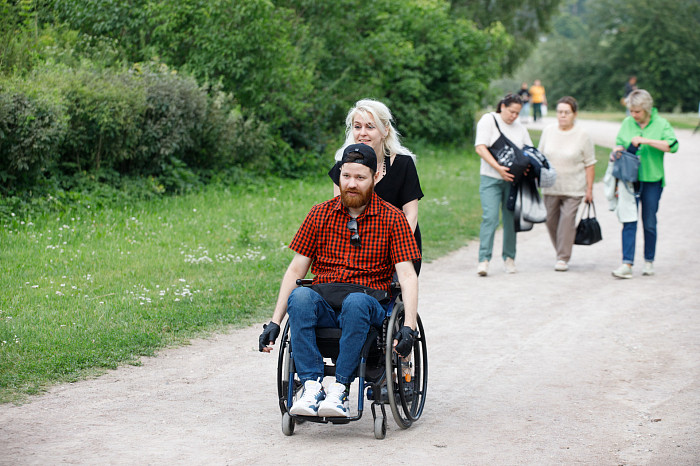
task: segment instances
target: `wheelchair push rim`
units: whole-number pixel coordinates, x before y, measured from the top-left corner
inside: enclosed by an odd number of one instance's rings
[[[402,327],[404,320],[404,313],[403,304],[399,300],[396,305],[389,321],[386,336],[385,357],[387,392],[392,414],[396,422],[402,429],[406,429],[421,416],[424,407],[427,390],[428,365],[427,356],[427,347],[421,319],[417,315],[417,329],[420,335],[414,342],[413,349],[410,357],[405,359],[400,357],[393,350],[393,335]],[[410,374],[410,381],[403,377],[404,371]]]
[[[289,326],[288,320],[284,328],[280,342],[277,369],[277,383],[279,407],[282,415],[288,412],[287,404],[290,366],[293,362],[291,360]],[[295,383],[294,394],[301,388],[301,382],[295,376],[293,383]]]

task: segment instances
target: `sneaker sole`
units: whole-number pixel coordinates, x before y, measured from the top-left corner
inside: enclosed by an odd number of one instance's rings
[[[335,406],[319,406],[318,415],[320,417],[349,417],[350,415],[349,411],[344,411],[334,405]]]
[[[617,274],[614,272],[613,271],[612,275],[617,278],[624,279],[628,279],[632,278],[632,275],[629,275]]]
[[[295,409],[295,405],[293,405],[289,412],[291,415],[312,416],[318,416],[319,414],[315,411],[311,410],[313,409],[307,408],[299,407]]]
[[[486,271],[478,271],[477,273],[478,275],[484,277],[482,276],[487,276],[488,272]]]

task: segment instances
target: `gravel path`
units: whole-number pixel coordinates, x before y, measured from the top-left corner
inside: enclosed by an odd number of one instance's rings
[[[428,341],[430,378],[428,398],[423,418],[409,430],[400,430],[390,417],[386,440],[375,440],[369,410],[361,421],[342,426],[300,424],[291,438],[282,435],[275,386],[276,355],[261,354],[255,349],[259,326],[230,331],[143,359],[143,366],[121,368],[96,379],[58,386],[20,406],[0,405],[0,464],[232,464],[267,463],[297,464],[314,462],[441,464],[700,464],[700,269],[691,260],[700,248],[700,186],[695,179],[700,170],[700,135],[678,130],[682,150],[666,158],[668,185],[661,200],[656,276],[617,280],[609,273],[621,262],[620,225],[607,207],[600,184],[594,190],[604,241],[589,247],[576,246],[568,273],[553,272],[554,252],[543,224],[518,237],[517,275],[505,275],[498,259],[492,265],[492,274],[484,279],[476,276],[477,242],[423,267],[420,283],[420,309]],[[601,122],[583,122],[599,144],[610,145],[619,125]],[[497,237],[495,251],[500,251],[501,239]]]

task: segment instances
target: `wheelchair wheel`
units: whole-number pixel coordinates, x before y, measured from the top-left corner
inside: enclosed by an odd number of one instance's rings
[[[277,372],[277,382],[279,406],[283,417],[287,412],[287,402],[289,379],[290,364],[293,364],[291,357],[290,339],[289,330],[289,323],[287,322],[281,337],[278,357]],[[292,383],[294,383],[294,394],[301,388],[301,383],[296,374]],[[291,430],[293,431],[293,422]]]
[[[376,439],[383,439],[386,437],[387,423],[386,417],[376,417],[374,420],[374,434]]]
[[[400,428],[407,429],[412,423],[420,418],[424,407],[427,388],[428,366],[426,341],[420,316],[417,316],[417,328],[419,335],[415,341],[411,355],[407,358],[402,358],[393,351],[393,336],[402,326],[405,318],[403,303],[398,299],[395,305],[387,327],[385,354],[387,393],[393,416]]]
[[[282,430],[285,436],[290,436],[294,433],[295,423],[295,419],[290,416],[289,413],[285,412],[282,417]]]

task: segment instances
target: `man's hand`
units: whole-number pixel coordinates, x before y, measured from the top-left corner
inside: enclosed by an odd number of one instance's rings
[[[414,341],[418,336],[418,332],[414,330],[407,326],[403,326],[394,336],[394,351],[402,357],[407,357],[411,352],[413,347]]]
[[[268,324],[264,324],[262,329],[264,329],[259,338],[259,351],[268,353],[272,351],[272,349],[269,345],[274,344],[280,332],[280,326],[272,321]]]

